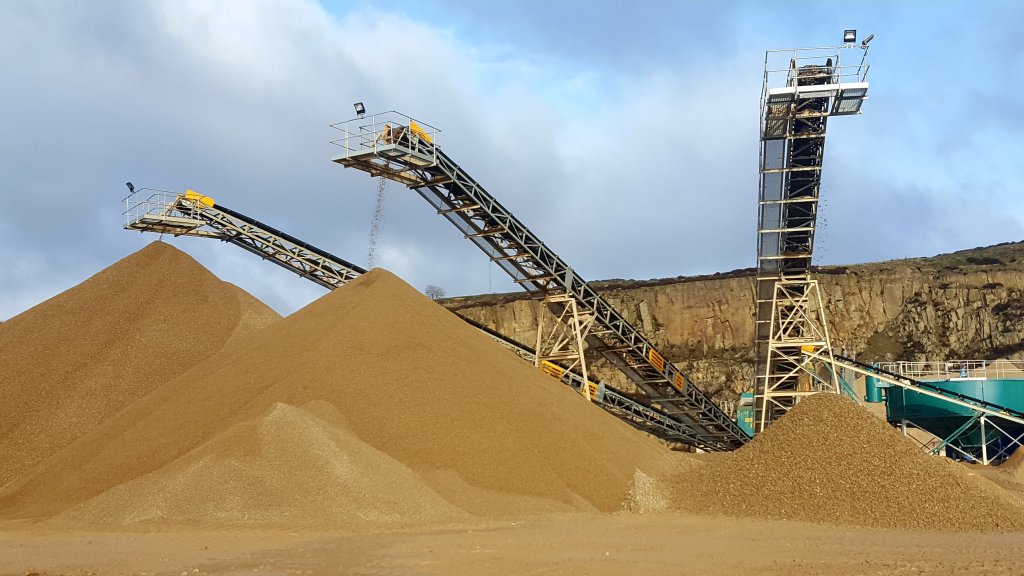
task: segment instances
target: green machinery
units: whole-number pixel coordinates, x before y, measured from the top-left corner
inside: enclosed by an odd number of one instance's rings
[[[967,361],[917,362],[899,362],[875,365],[880,375],[867,377],[865,401],[874,403],[885,402],[887,420],[905,431],[909,428],[919,428],[940,439],[931,450],[934,454],[944,450],[947,456],[987,464],[1005,459],[1024,441],[1024,388],[1024,362],[1003,360],[993,361],[971,360]],[[911,388],[894,385],[883,374],[895,375],[916,380],[942,391],[945,395],[925,394]],[[979,404],[995,408],[994,413],[977,410]],[[968,402],[951,402],[949,398],[973,400]]]

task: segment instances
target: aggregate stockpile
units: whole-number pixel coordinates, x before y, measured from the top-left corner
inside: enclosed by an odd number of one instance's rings
[[[746,446],[732,453],[710,455],[681,468],[673,482],[673,506],[686,511],[852,525],[935,530],[1024,530],[1024,501],[960,465],[944,458],[930,456],[864,408],[837,394],[817,394],[804,400]]]
[[[155,242],[70,289],[0,324],[0,488],[134,401],[207,358],[231,339],[280,319],[274,311],[244,291],[217,278],[190,257],[165,243]]]
[[[1024,448],[1018,447],[1013,454],[1000,467],[1001,470],[1014,480],[1018,482],[1024,483]]]
[[[284,319],[228,343],[220,351],[159,388],[0,491],[0,518],[52,518],[56,522],[116,525],[149,523],[355,526],[361,523],[440,521],[567,511],[610,511],[619,509],[637,471],[656,476],[668,455],[658,444],[561,386],[386,271],[376,269]]]

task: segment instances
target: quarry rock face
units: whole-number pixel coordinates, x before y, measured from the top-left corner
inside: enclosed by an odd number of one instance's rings
[[[1014,243],[932,257],[844,267],[824,267],[817,271],[834,346],[866,361],[958,358],[987,359],[1024,357],[1024,243]],[[752,270],[702,277],[644,281],[611,281],[594,283],[602,295],[710,394],[727,399],[752,381],[754,368],[753,342],[754,322],[754,279]],[[518,294],[450,299],[446,306],[531,346],[535,339],[538,314],[548,314],[539,303]],[[600,376],[613,384],[626,385],[615,370],[598,366]]]

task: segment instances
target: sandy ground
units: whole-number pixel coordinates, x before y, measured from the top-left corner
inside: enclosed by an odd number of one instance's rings
[[[1024,554],[1024,534],[963,534],[834,527],[794,522],[744,520],[671,514],[641,516],[620,514],[612,515],[564,515],[524,521],[382,533],[305,533],[234,531],[208,531],[153,533],[101,533],[31,532],[8,524],[0,534],[0,574],[25,575],[186,574],[345,574],[368,575],[401,574],[448,575],[535,574],[666,574],[720,576],[737,574],[851,576],[951,574],[1018,575],[1022,570],[1019,558]]]

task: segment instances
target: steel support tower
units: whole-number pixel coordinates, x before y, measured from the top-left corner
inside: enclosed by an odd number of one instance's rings
[[[385,177],[412,188],[528,291],[544,299],[556,318],[575,318],[576,326],[569,331],[582,335],[579,326],[586,324],[585,344],[589,353],[603,356],[622,372],[646,397],[644,403],[680,421],[694,440],[689,444],[702,449],[717,451],[736,449],[750,439],[722,410],[657,350],[647,338],[630,324],[581,277],[437,145],[438,129],[396,112],[386,112],[333,125],[342,132],[342,137],[334,141],[343,151],[332,160],[342,165],[367,172],[372,177]],[[569,314],[564,313],[570,300],[576,308]]]
[[[840,388],[818,283],[810,276],[827,121],[832,116],[859,114],[867,93],[867,45],[849,44],[837,47],[773,50],[766,53],[761,102],[760,137],[760,187],[757,253],[755,344],[758,364],[755,374],[755,432],[759,432],[796,404],[803,396],[825,390],[838,392]]]

